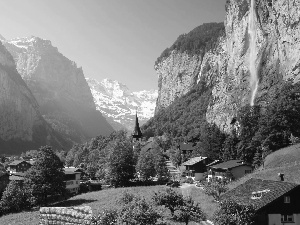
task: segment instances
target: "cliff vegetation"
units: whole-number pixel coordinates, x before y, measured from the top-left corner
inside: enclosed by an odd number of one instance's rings
[[[224,23],[205,23],[195,28],[191,31],[189,33],[180,35],[175,42],[171,47],[165,49],[157,60],[156,59],[155,65],[162,61],[162,60],[170,55],[173,50],[176,50],[180,52],[186,52],[192,55],[198,54],[202,54],[208,51],[216,46],[217,41],[219,37],[224,35],[225,33]]]

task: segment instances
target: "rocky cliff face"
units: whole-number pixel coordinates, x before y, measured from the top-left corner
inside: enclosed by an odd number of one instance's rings
[[[201,56],[195,55],[190,55],[184,51],[183,53],[173,50],[169,56],[155,66],[156,73],[158,74],[158,89],[159,89],[156,107],[156,113],[162,108],[164,108],[171,104],[175,99],[187,93],[197,82],[198,76],[202,61]]]
[[[155,67],[159,77],[159,97],[156,106],[158,110],[162,107],[169,105],[176,97],[184,94],[196,83],[195,81],[203,79],[207,84],[212,86],[212,97],[206,113],[206,117],[208,122],[217,124],[222,129],[227,130],[232,119],[236,114],[239,108],[250,102],[250,94],[249,79],[250,75],[249,68],[249,55],[250,51],[249,38],[249,15],[250,1],[246,0],[227,0],[226,4],[225,35],[220,37],[217,42],[216,46],[203,54],[190,54],[186,57],[184,53],[173,52],[169,57],[165,58]],[[266,0],[256,1],[255,8],[256,40],[257,53],[255,57],[255,62],[258,73],[259,82],[257,94],[255,100],[255,104],[266,105],[281,84],[285,81],[298,82],[300,77],[300,42],[299,38],[300,30],[300,1]],[[184,77],[185,83],[180,86],[180,77]],[[168,81],[170,85],[166,86]]]
[[[117,130],[122,129],[126,129],[133,132],[134,127],[136,110],[137,111],[140,123],[141,124],[145,123],[149,119],[154,115],[155,104],[157,97],[157,90],[133,92],[129,90],[127,86],[115,80],[105,79],[100,82],[96,80],[87,78],[87,82],[91,89],[97,109],[104,115],[113,127]]]
[[[67,138],[76,142],[81,142],[101,134],[106,135],[113,131],[113,129],[96,109],[91,92],[83,74],[82,68],[78,68],[76,64],[61,54],[56,47],[52,46],[50,41],[35,37],[19,38],[3,42],[6,47],[14,57],[18,71],[37,100],[42,114],[47,121],[51,124],[54,129],[62,134]]]
[[[36,149],[43,145],[51,145],[54,147],[62,148],[65,143],[61,142],[58,137],[46,122],[40,113],[38,104],[31,92],[17,71],[13,57],[0,42],[0,143],[1,153],[12,154],[20,153],[20,152],[25,151],[31,148]]]

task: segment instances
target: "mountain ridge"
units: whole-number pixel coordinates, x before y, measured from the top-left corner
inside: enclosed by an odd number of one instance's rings
[[[126,129],[133,132],[135,115],[137,113],[141,124],[145,123],[149,119],[154,115],[154,111],[157,94],[157,90],[130,91],[128,87],[124,84],[115,80],[111,79],[104,79],[100,82],[94,79],[86,78],[87,81],[91,89],[97,109],[102,113],[113,126],[116,130],[122,129]]]
[[[18,72],[19,72],[39,104],[39,109],[46,121],[51,124],[52,128],[61,134],[68,140],[74,143],[82,143],[98,135],[108,135],[114,130],[96,108],[89,86],[86,82],[82,68],[77,66],[75,62],[69,59],[59,52],[58,48],[53,46],[50,40],[46,40],[31,35],[30,37],[16,38],[4,41],[4,45],[14,58]]]

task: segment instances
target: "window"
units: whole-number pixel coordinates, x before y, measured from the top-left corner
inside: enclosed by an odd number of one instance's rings
[[[293,215],[281,215],[281,222],[294,222],[294,220]]]
[[[284,196],[284,203],[290,203],[290,196]]]

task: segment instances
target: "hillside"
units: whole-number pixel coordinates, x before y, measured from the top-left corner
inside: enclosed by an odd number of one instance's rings
[[[242,178],[230,184],[229,187],[231,189],[251,178],[256,178],[272,180],[279,180],[278,173],[284,173],[284,180],[287,182],[297,183],[300,184],[300,176],[299,178],[300,170],[300,144],[295,144],[297,145],[292,145],[282,149],[276,151],[267,156],[264,162],[264,167],[261,167],[253,172],[252,174],[249,174]]]
[[[156,116],[160,117],[164,111],[168,111],[168,107],[178,99],[193,90],[199,81],[205,81],[207,86],[211,86],[211,96],[203,115],[198,116],[204,117],[208,123],[214,124],[226,133],[230,132],[232,119],[237,116],[238,111],[245,106],[250,104],[252,89],[250,78],[249,59],[251,54],[259,81],[254,103],[264,108],[275,98],[278,91],[285,82],[298,83],[300,75],[300,43],[298,38],[300,26],[299,22],[300,2],[295,2],[291,8],[288,1],[273,1],[263,0],[256,3],[254,11],[254,19],[250,15],[250,2],[246,0],[227,0],[226,5],[226,17],[223,25],[214,23],[210,24],[204,24],[189,33],[182,35],[161,54],[155,64],[155,69],[158,76],[158,98],[156,106]],[[255,27],[255,34],[250,46],[250,32],[249,23],[251,17]],[[189,120],[188,113],[182,116],[183,120]],[[190,129],[185,124],[181,129]],[[198,104],[207,104],[199,101]],[[188,125],[198,126],[194,123]],[[251,53],[254,48],[256,53]],[[159,121],[161,119],[153,119]]]
[[[18,154],[25,150],[33,149],[37,149],[42,145],[51,145],[55,148],[60,149],[66,147],[70,147],[70,143],[68,143],[49,126],[42,116],[39,110],[39,106],[35,98],[21,77],[17,70],[13,57],[0,42],[0,146],[1,154]]]
[[[97,109],[93,101],[93,97],[84,76],[82,68],[77,67],[76,63],[72,61],[59,52],[57,48],[52,45],[51,41],[32,36],[31,37],[17,38],[3,41],[4,45],[14,58],[16,65],[18,71],[36,99],[41,113],[47,122],[51,125],[53,129],[61,134],[66,139],[71,142],[82,143],[98,135],[107,135],[111,133],[113,129]]]

